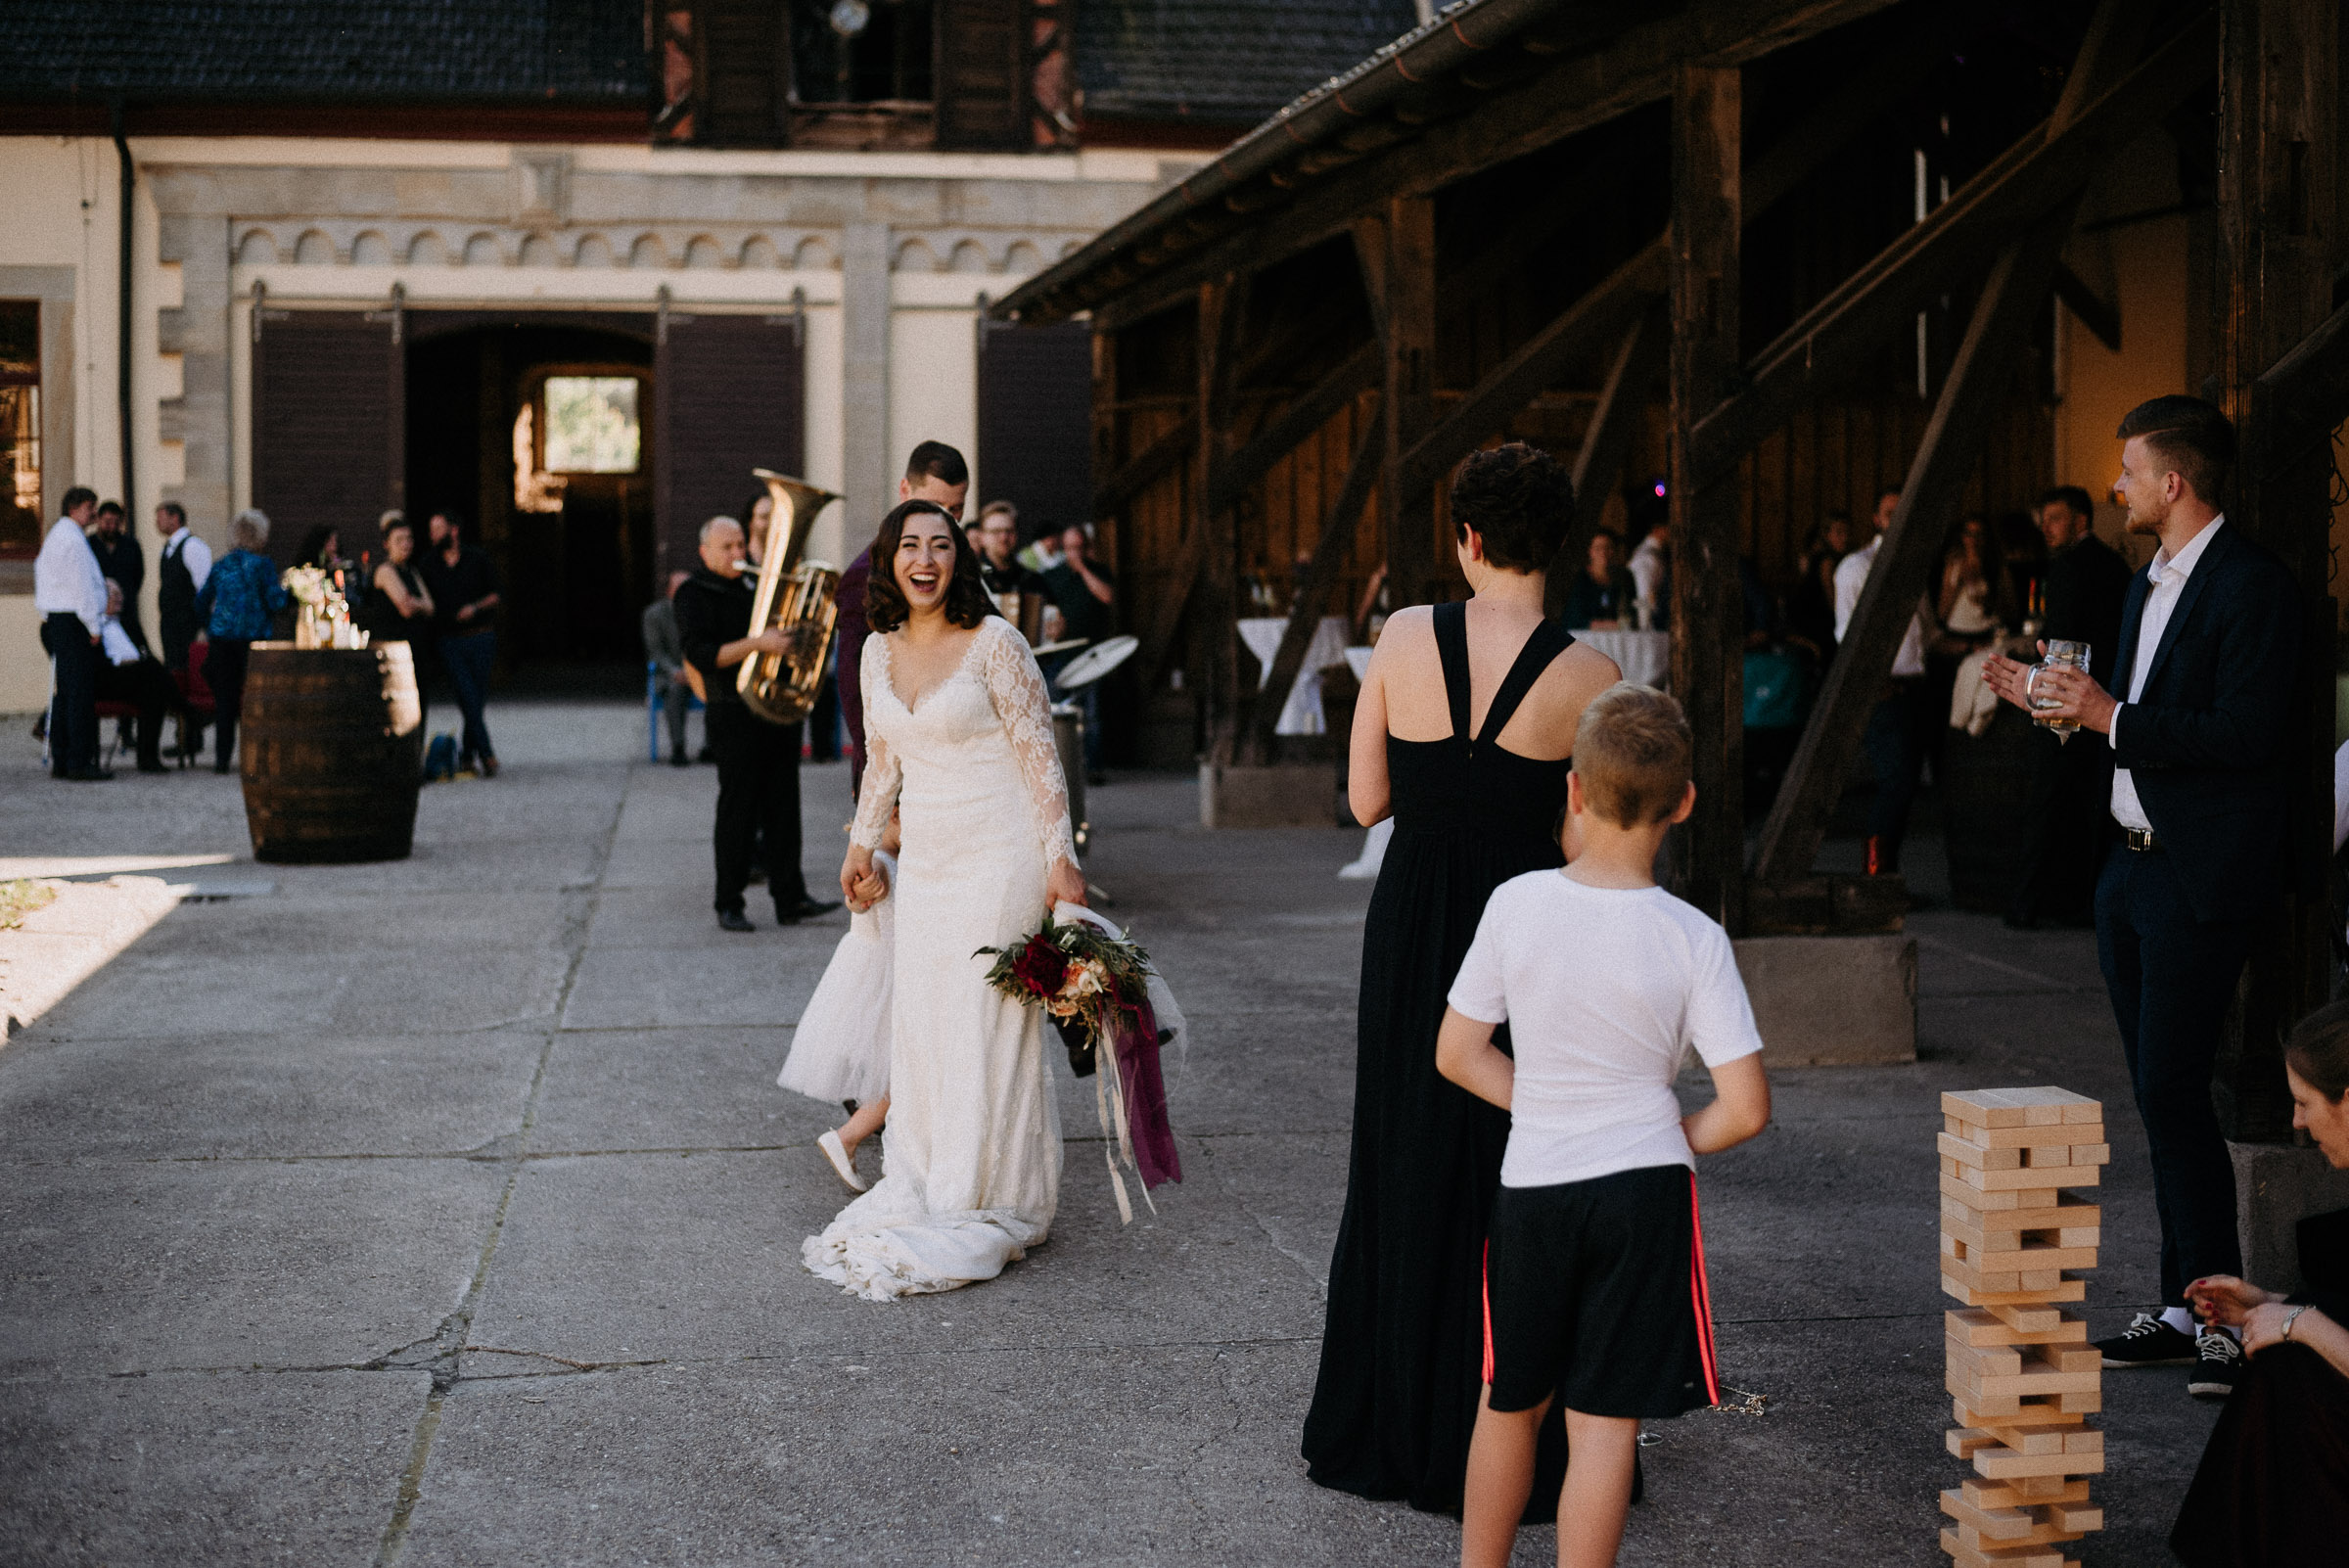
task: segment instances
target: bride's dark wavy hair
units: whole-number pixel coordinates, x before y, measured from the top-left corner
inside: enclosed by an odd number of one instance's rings
[[[944,612],[951,623],[971,629],[998,612],[982,579],[980,562],[957,519],[934,501],[904,500],[885,516],[872,541],[870,556],[872,568],[866,584],[866,614],[870,630],[883,633],[896,630],[907,621],[911,609],[895,577],[895,561],[906,518],[918,514],[935,514],[944,520],[954,547],[954,568],[944,594]]]

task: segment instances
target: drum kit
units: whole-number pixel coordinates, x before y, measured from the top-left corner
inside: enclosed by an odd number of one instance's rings
[[[1084,649],[1061,668],[1052,682],[1062,697],[1051,709],[1056,744],[1066,781],[1077,849],[1082,856],[1089,844],[1091,829],[1086,807],[1084,759],[1085,725],[1082,705],[1068,697],[1099,682],[1133,656],[1139,646],[1137,637],[1123,634],[1088,645],[1088,639],[1068,639],[1039,646],[1034,650],[1039,659],[1074,649]]]

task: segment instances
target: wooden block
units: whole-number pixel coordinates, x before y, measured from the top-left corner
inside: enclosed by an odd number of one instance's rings
[[[1989,1376],[2011,1376],[2019,1374],[2024,1364],[2023,1350],[2006,1347],[1976,1347],[1952,1339],[1945,1341],[1945,1365],[1949,1371],[1968,1380]]]
[[[1953,1194],[1964,1198],[1969,1192],[1978,1194],[2010,1191],[2044,1194],[2028,1206],[2035,1207],[2053,1207],[2056,1186],[2092,1186],[2101,1183],[2098,1166],[2063,1166],[2055,1173],[2028,1168],[1990,1170],[1968,1164],[1943,1153],[1944,1191],[1949,1193],[1948,1180],[1957,1179],[1961,1190]]]
[[[2101,1409],[2100,1388],[2095,1391],[2083,1393],[2079,1392],[2064,1393],[2057,1396],[2056,1405],[2059,1411],[2072,1414],[2099,1413]]]
[[[2075,1507],[2089,1503],[2090,1483],[2084,1479],[2034,1477],[2008,1482],[1990,1482],[1977,1477],[1969,1477],[1960,1484],[1959,1492],[1969,1505],[1985,1510],[2044,1505]]]
[[[1940,1495],[1940,1505],[1943,1512],[1986,1541],[2005,1545],[2027,1544],[2035,1531],[2044,1528],[2047,1522],[2020,1508],[1980,1508],[1969,1502],[1958,1489],[1946,1489]]]
[[[2101,1102],[2052,1085],[2032,1087],[1943,1092],[1941,1106],[1943,1114],[1973,1125],[1992,1128],[2054,1125],[2101,1121]]]
[[[1977,1289],[1944,1272],[1943,1292],[1969,1307],[1994,1308],[2004,1306],[2037,1307],[2056,1303],[2079,1302],[2085,1300],[2085,1280],[2068,1277],[2052,1290],[2033,1290],[1994,1291]]]
[[[1978,1474],[1994,1480],[2022,1476],[2073,1476],[2101,1473],[2105,1464],[2102,1453],[2061,1453],[2050,1454],[2021,1454],[2003,1445],[1994,1445],[1978,1450],[1969,1456]]]
[[[1957,1527],[1960,1544],[1983,1553],[1994,1561],[2008,1560],[2010,1554],[2020,1549],[2061,1545],[2081,1539],[2083,1532],[2065,1531],[2050,1522],[2031,1520],[2028,1530],[2017,1536],[1993,1536],[1964,1519],[1959,1519]]]
[[[2060,1550],[2050,1545],[2037,1545],[1988,1552],[1962,1543],[1958,1528],[1952,1527],[1940,1531],[1941,1548],[1951,1556],[1957,1568],[2067,1568],[2066,1560]]]
[[[2110,1163],[2110,1148],[2108,1143],[2100,1141],[2091,1144],[2078,1144],[2071,1147],[2070,1154],[2070,1163],[2075,1166],[2102,1166]]]
[[[1977,1250],[1970,1248],[1957,1255],[1971,1268],[1984,1272],[1995,1272],[2010,1269],[2033,1272],[2096,1268],[2097,1251],[2096,1247],[2065,1248],[2047,1244],[2027,1243],[2011,1250]]]
[[[1979,1308],[2013,1331],[2035,1334],[2050,1332],[2058,1328],[2080,1327],[2079,1338],[2085,1340],[2085,1320],[2071,1317],[2056,1307],[2034,1305],[1990,1305]]]
[[[1961,1163],[1988,1170],[2014,1170],[2024,1167],[2026,1150],[2019,1148],[1985,1148],[1945,1132],[1937,1136],[1937,1152]]]
[[[2036,1146],[2016,1151],[2023,1156],[2022,1165],[2030,1169],[2067,1168],[2073,1164],[2072,1149],[2065,1145]]]
[[[1983,1449],[1996,1446],[1996,1440],[1988,1432],[1959,1428],[1948,1429],[1945,1436],[1945,1446],[1951,1455],[1969,1460],[1973,1453]]]
[[[1985,1193],[1969,1189],[1954,1194],[1946,1183],[1942,1189],[1941,1214],[1943,1223],[1988,1229],[2011,1228],[2025,1230],[2099,1224],[2100,1207],[2092,1203],[2052,1201],[2038,1208],[2021,1202],[2021,1193]]]
[[[2104,1526],[2103,1513],[2100,1507],[2088,1505],[2084,1499],[2080,1504],[2056,1504],[2047,1510],[2047,1515],[2058,1528],[2083,1534],[2102,1530]]]
[[[1995,1312],[1988,1309],[1961,1309],[1945,1312],[1945,1337],[1975,1347],[2037,1344],[2059,1345],[2086,1344],[2088,1328],[2084,1319],[2067,1319],[2055,1309],[2047,1310],[2052,1321],[2049,1327],[2022,1329],[2005,1320],[2004,1315],[2028,1310],[2008,1308]]]
[[[2042,1146],[2075,1146],[2104,1141],[2103,1125],[2100,1121],[2089,1124],[1992,1128],[1970,1125],[1954,1118],[1945,1117],[1943,1132],[1984,1148],[2022,1148]]]
[[[1970,1429],[2026,1429],[2051,1427],[2085,1431],[2085,1415],[2061,1410],[2054,1400],[2016,1401],[2010,1409],[1996,1413],[1977,1406],[1969,1406],[1963,1398],[1953,1397],[1954,1417]]]
[[[2100,1392],[2100,1370],[2069,1372],[2025,1358],[2020,1371],[2012,1373],[1972,1373],[1953,1364],[1945,1381],[1956,1381],[1964,1386],[1951,1390],[1952,1394],[1968,1393],[1986,1398],[2009,1396],[2025,1398]]]
[[[2020,1271],[2011,1270],[1989,1272],[1975,1269],[1960,1260],[1944,1254],[1940,1261],[1945,1291],[1971,1305],[1975,1304],[1975,1297],[1982,1294],[2010,1295],[2023,1293]]]
[[[2080,1225],[2055,1228],[2056,1244],[2066,1248],[2083,1247],[2092,1249],[2100,1245],[2100,1225]]]
[[[2066,1372],[2089,1371],[2101,1371],[2101,1353],[2092,1348],[2064,1349],[2051,1344],[2041,1351],[2041,1359]]]

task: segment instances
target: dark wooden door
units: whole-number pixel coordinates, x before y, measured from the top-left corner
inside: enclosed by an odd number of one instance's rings
[[[381,512],[404,504],[404,359],[395,312],[261,309],[256,320],[253,387],[253,504],[271,518],[270,552],[280,563],[291,564],[307,532],[319,524],[337,527],[346,556],[373,545]]]
[[[983,502],[1008,498],[1018,506],[1024,535],[1091,519],[1091,343],[1088,323],[1076,320],[1047,327],[985,327],[981,335],[978,373],[978,452]]]
[[[762,467],[797,476],[804,469],[805,413],[803,325],[799,317],[670,313],[657,336],[652,394],[655,407],[656,539],[653,582],[665,581],[668,571],[694,569],[700,526],[714,515],[737,515],[744,498],[759,489],[752,469]]]
[[[1029,20],[1024,0],[935,0],[934,29],[937,145],[941,150],[1018,151],[1030,147],[1029,99],[1023,30]]]

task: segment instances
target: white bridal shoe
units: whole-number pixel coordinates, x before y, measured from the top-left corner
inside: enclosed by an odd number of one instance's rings
[[[817,1146],[842,1181],[853,1192],[862,1193],[868,1191],[868,1184],[857,1176],[850,1155],[835,1130],[828,1130],[817,1139]]]

